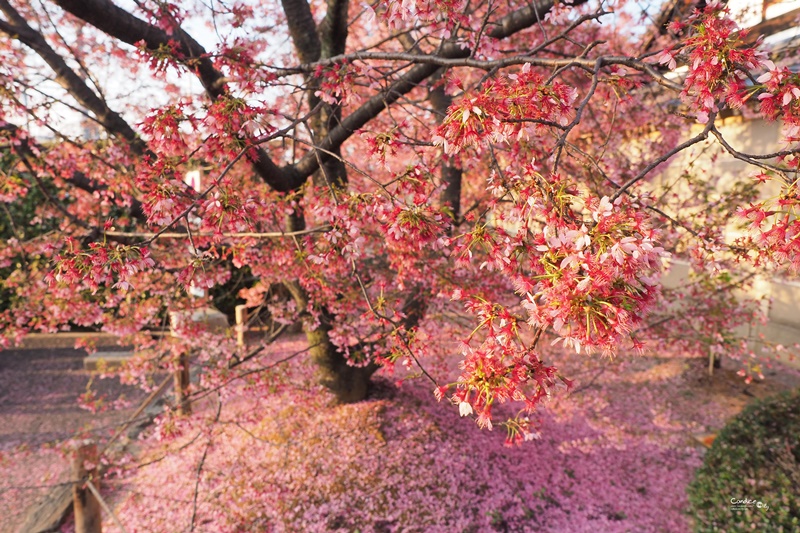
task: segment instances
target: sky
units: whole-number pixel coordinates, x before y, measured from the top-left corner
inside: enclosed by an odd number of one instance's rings
[[[108,67],[102,68],[96,65],[88,66],[103,82],[104,90],[108,96],[109,104],[112,108],[118,110],[125,116],[125,103],[128,99],[128,93],[132,90],[157,103],[160,91],[158,83],[150,83],[143,79],[136,79],[128,72],[120,71],[113,61]],[[732,11],[740,16],[740,24],[745,28],[761,21],[761,0],[729,0],[728,4]],[[83,129],[80,123],[85,122],[80,115],[59,105],[57,113],[53,107],[51,122],[67,135],[80,135]],[[214,50],[218,42],[214,29],[209,27],[207,21],[188,19],[184,25],[188,33],[209,51]],[[181,87],[181,92],[187,95],[201,95],[202,88],[199,82],[191,75],[185,75],[179,78],[172,72],[168,72],[167,79]],[[800,7],[800,0],[791,0],[769,6],[766,11],[767,18],[771,18]],[[787,38],[800,38],[800,26],[771,37],[766,41],[774,43]],[[63,94],[63,90],[53,82],[43,82],[35,87],[54,94]],[[42,127],[31,127],[32,134],[40,138],[52,138],[54,133]],[[119,7],[134,9],[135,3],[131,0],[117,0]],[[638,8],[656,12],[659,1],[645,6],[638,2]],[[282,48],[291,45],[283,38],[276,45]],[[25,96],[32,102],[37,98],[34,90]],[[42,62],[37,58],[32,56],[31,63]],[[137,120],[129,112],[127,118],[133,121]],[[27,123],[27,118],[22,118],[18,123]],[[70,39],[69,33],[65,29],[65,38]]]

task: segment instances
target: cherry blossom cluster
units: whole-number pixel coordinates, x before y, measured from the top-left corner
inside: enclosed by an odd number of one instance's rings
[[[378,162],[380,166],[388,170],[387,155],[391,161],[392,156],[396,155],[399,144],[397,137],[393,132],[383,132],[376,134],[365,133],[360,136],[367,142],[367,144],[370,156]]]
[[[525,64],[518,72],[499,76],[487,82],[476,94],[466,95],[448,109],[447,116],[434,134],[432,139],[435,145],[442,145],[447,155],[457,154],[465,148],[489,143],[510,142],[529,137],[547,125],[566,125],[578,94],[576,89],[560,82],[546,83],[544,76],[530,68],[530,64]]]
[[[161,225],[172,223],[176,217],[187,209],[193,203],[195,194],[184,182],[181,175],[186,162],[183,157],[175,158],[162,157],[148,165],[146,171],[137,176],[137,182],[143,191],[148,192],[147,201],[142,206],[150,224]]]
[[[365,339],[390,326],[389,320],[403,319],[401,308],[406,297],[405,287],[420,283],[430,284],[433,271],[443,260],[436,255],[447,243],[442,236],[451,222],[443,211],[428,201],[435,188],[417,169],[412,169],[390,186],[369,193],[355,194],[320,195],[310,213],[317,224],[328,228],[317,238],[306,238],[304,254],[310,264],[326,266],[324,271],[305,274],[301,281],[305,288],[318,301],[325,301],[329,310],[348,316],[331,334],[346,353],[348,345],[356,343],[355,339]],[[361,277],[363,289],[357,284],[348,291],[343,289],[354,274]],[[383,353],[391,352],[395,343],[390,341]],[[376,264],[374,257],[379,251],[384,257]],[[391,268],[391,277],[382,269]]]
[[[422,252],[441,250],[447,242],[443,237],[451,222],[441,207],[430,202],[430,198],[437,190],[429,174],[419,167],[411,167],[390,186],[381,188],[373,192],[359,194],[339,195],[335,198],[321,194],[312,210],[319,223],[328,225],[332,228],[323,234],[321,239],[314,241],[314,250],[308,258],[315,264],[335,265],[338,261],[345,260],[343,268],[348,269],[350,261],[381,249],[387,249],[391,264],[401,278],[407,275],[417,275]]]
[[[800,141],[800,74],[794,73],[785,67],[777,67],[771,62],[766,63],[770,70],[756,80],[762,85],[763,91],[758,97],[761,111],[769,120],[781,119],[784,126],[783,136],[786,142],[793,143]],[[800,158],[783,158],[788,166],[795,168],[800,164]]]
[[[195,128],[195,119],[187,110],[187,102],[181,102],[176,104],[154,109],[140,124],[143,133],[148,136],[153,149],[168,156],[180,156],[189,149],[184,138],[185,127],[188,123],[190,130]]]
[[[264,42],[257,39],[250,39],[243,37],[237,37],[228,45],[220,45],[215,63],[225,70],[226,75],[240,87],[242,91],[257,94],[261,88],[267,86],[277,79],[277,75],[269,70],[258,68],[258,55],[265,47]],[[233,23],[237,24],[239,20],[244,20],[246,16],[236,13]],[[250,6],[242,12],[253,11]]]
[[[777,197],[737,208],[736,214],[746,225],[748,236],[738,239],[737,243],[745,253],[750,253],[755,264],[766,263],[777,267],[788,266],[796,273],[800,268],[800,222],[797,217],[800,212],[800,191],[796,182],[788,184],[780,183],[780,193]],[[762,173],[757,178],[760,182],[775,179]]]
[[[164,31],[167,35],[171,36],[181,29],[181,24],[187,15],[186,11],[178,5],[167,2],[157,2],[154,8],[144,8],[151,23]]]
[[[265,122],[265,117],[270,117],[272,109],[247,101],[243,98],[226,95],[207,105],[206,114],[203,120],[204,131],[207,130],[218,142],[207,144],[203,148],[209,153],[220,155],[216,150],[220,150],[234,154],[242,148],[241,136],[248,134],[262,134],[275,130],[272,126]]]
[[[188,265],[183,268],[178,274],[177,281],[187,289],[192,286],[202,289],[211,288],[217,285],[224,284],[230,276],[230,272],[216,268],[210,268],[210,264],[213,260],[218,258],[216,250],[212,249],[199,253],[190,260]]]
[[[180,43],[174,39],[170,39],[166,44],[162,44],[154,49],[147,47],[147,43],[143,40],[136,43],[137,53],[142,59],[146,61],[152,73],[164,77],[169,68],[180,69],[180,64],[179,60],[182,56]]]
[[[47,274],[47,282],[53,285],[80,287],[85,285],[94,293],[102,286],[113,286],[124,291],[131,288],[131,278],[140,271],[150,270],[155,264],[148,248],[117,244],[113,245],[103,242],[90,243],[86,250],[73,238],[67,236],[65,248],[55,257],[55,265],[52,271]]]
[[[478,326],[462,345],[462,371],[451,398],[463,415],[475,413],[481,427],[491,427],[491,405],[509,401],[524,402],[524,414],[530,414],[558,383],[570,383],[558,377],[556,369],[541,362],[537,345],[543,332],[552,332],[564,346],[589,353],[599,349],[605,355],[614,354],[627,338],[640,350],[642,345],[633,335],[658,300],[660,293],[657,281],[666,252],[657,244],[659,237],[644,209],[646,198],[634,201],[624,196],[612,200],[587,193],[557,174],[544,177],[532,162],[519,173],[504,180],[490,179],[490,188],[499,199],[512,198],[511,207],[498,211],[494,224],[476,225],[474,230],[457,238],[452,252],[462,265],[479,264],[478,269],[508,279],[522,300],[519,311],[496,297],[490,299],[455,288],[452,298],[464,301],[466,310],[477,317]],[[527,434],[522,417],[507,422],[510,440],[525,439]],[[444,397],[449,385],[437,391],[437,396]],[[532,341],[528,331],[535,332]]]
[[[440,249],[445,242],[441,239],[450,223],[440,206],[433,204],[429,199],[436,190],[430,175],[423,168],[415,167],[407,173],[406,179],[398,181],[391,195],[383,195],[384,201],[376,213],[382,224],[382,229],[385,233],[387,244],[392,251],[416,254],[425,249]]]
[[[668,255],[657,243],[658,233],[654,230],[640,205],[620,196],[612,203],[608,197],[599,198],[590,196],[584,198],[585,208],[592,214],[589,224],[578,218],[567,219],[551,216],[540,234],[533,237],[532,244],[539,253],[538,261],[531,263],[533,289],[526,293],[523,305],[529,313],[529,323],[535,327],[551,327],[567,346],[573,346],[577,351],[599,349],[605,354],[614,353],[622,340],[630,335],[641,322],[655,302],[659,293],[657,281],[661,266],[661,258]]]
[[[313,94],[329,105],[356,103],[360,102],[360,98],[357,91],[353,90],[353,84],[355,79],[361,76],[362,72],[362,67],[357,63],[337,63],[329,67],[319,65],[314,72],[315,77],[319,80],[319,89]]]
[[[468,22],[468,17],[464,15],[463,10],[466,3],[464,0],[392,0],[388,2],[382,2],[377,11],[382,20],[391,28],[400,30],[404,25],[418,21],[434,21],[442,24],[441,34],[442,38],[449,38],[453,27],[458,24]]]
[[[558,375],[556,368],[543,364],[534,346],[526,347],[521,335],[519,318],[502,305],[490,303],[479,297],[464,297],[466,310],[475,315],[480,322],[473,334],[461,344],[460,349],[463,359],[459,366],[462,372],[454,386],[455,390],[449,399],[457,405],[461,416],[476,414],[479,427],[493,429],[492,406],[508,402],[523,402],[523,413],[532,413],[540,402],[550,397],[551,392],[560,382],[569,387],[571,383]],[[534,435],[528,417],[518,416],[504,423],[508,433],[509,443],[516,443],[522,440],[530,440]],[[438,399],[444,398],[450,386],[441,386],[434,391]],[[455,298],[461,298],[461,294],[456,291]]]
[[[329,275],[341,274],[351,269],[351,261],[360,257],[364,254],[368,235],[359,220],[351,216],[358,211],[364,219],[371,219],[372,215],[368,199],[362,196],[352,195],[347,197],[339,197],[336,202],[323,200],[314,206],[313,213],[319,222],[330,225],[330,229],[322,234],[321,239],[307,240],[307,259],[311,264],[320,265],[324,264],[330,267]]]
[[[731,108],[740,108],[753,92],[747,86],[748,73],[769,65],[765,52],[753,47],[742,46],[744,35],[730,17],[729,10],[716,0],[707,4],[702,11],[696,11],[686,23],[675,21],[669,25],[672,32],[683,31],[688,24],[690,35],[681,42],[679,47],[664,51],[654,58],[672,69],[676,68],[676,55],[687,55],[689,71],[684,82],[682,99],[691,106],[699,122],[707,123],[711,114],[719,110],[718,104],[723,99]]]

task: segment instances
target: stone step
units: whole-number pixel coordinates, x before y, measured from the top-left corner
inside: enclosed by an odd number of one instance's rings
[[[119,368],[135,354],[131,351],[104,351],[100,352],[96,352],[84,358],[83,362],[84,370],[91,371],[100,371],[101,369],[110,370]]]
[[[201,324],[203,328],[210,332],[219,333],[224,332],[229,326],[228,317],[213,307],[207,307],[198,309],[186,311],[173,311],[169,313],[170,318],[171,334],[176,337],[180,336],[177,330],[187,322],[192,322],[196,324]]]

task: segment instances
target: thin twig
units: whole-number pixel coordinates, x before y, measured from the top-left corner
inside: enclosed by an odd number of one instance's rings
[[[194,532],[197,513],[197,502],[199,491],[199,486],[201,479],[202,470],[207,457],[208,451],[211,445],[211,435],[209,435],[205,448],[197,469],[194,492],[193,500],[192,504],[193,508],[190,527],[190,532]],[[222,402],[221,398],[218,398],[218,403],[217,410],[214,422],[218,422],[219,420],[222,408]]]
[[[192,514],[190,527],[190,531],[195,531],[195,526],[197,511],[197,502],[199,491],[199,482],[200,484],[202,470],[205,462],[210,444],[210,439],[206,444],[203,454],[197,469],[194,492],[192,503]]]
[[[627,191],[633,185],[644,178],[654,169],[668,160],[676,154],[695,144],[707,139],[709,134],[713,128],[715,115],[708,118],[708,123],[702,132],[667,152],[660,157],[649,164],[638,174],[623,184],[614,194],[611,198],[612,203],[614,201]]]
[[[197,238],[212,237],[237,238],[249,238],[268,239],[298,236],[316,233],[322,233],[330,231],[331,227],[327,225],[293,232],[225,232],[221,233],[203,232],[196,232],[192,235]],[[104,234],[111,237],[126,237],[147,239],[151,242],[157,239],[180,239],[187,238],[186,232],[138,232],[108,231]]]
[[[120,435],[124,433],[127,429],[151,403],[157,396],[161,394],[166,387],[172,380],[172,376],[170,375],[165,378],[162,382],[140,405],[130,418],[128,418],[122,426],[111,438],[105,445],[100,454],[101,456],[108,450],[111,445]]]
[[[600,376],[606,371],[606,367],[602,367],[589,381],[571,392],[571,395],[575,395],[586,390],[591,387]]]

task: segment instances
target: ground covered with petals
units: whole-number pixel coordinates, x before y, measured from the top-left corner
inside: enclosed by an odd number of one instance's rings
[[[302,359],[280,367],[276,374],[234,386],[222,396],[209,396],[197,404],[196,416],[187,422],[173,419],[153,427],[152,436],[122,470],[106,482],[104,491],[127,531],[424,531],[670,531],[688,530],[685,488],[703,457],[695,436],[718,428],[751,399],[798,383],[793,373],[773,372],[768,384],[745,385],[732,370],[722,368],[711,382],[705,376],[705,360],[674,356],[626,356],[611,360],[563,354],[560,365],[578,379],[571,395],[553,399],[541,413],[540,439],[506,448],[501,428],[481,432],[470,418],[459,418],[456,406],[433,401],[431,382],[411,379],[396,387],[397,375],[380,377],[369,400],[351,405],[329,406],[329,396],[303,379],[309,374]],[[298,337],[281,342],[269,357],[279,358],[302,348],[305,341]],[[270,383],[272,394],[252,394]]]
[[[118,379],[91,379],[91,375],[83,370],[82,360],[86,352],[73,349],[74,340],[69,340],[60,346],[51,348],[0,351],[0,532],[15,532],[21,525],[27,512],[58,484],[69,480],[69,460],[63,453],[64,443],[72,438],[93,435],[108,436],[120,422],[130,416],[133,410],[129,405],[140,401],[144,395],[138,388],[121,386]],[[113,409],[93,413],[79,407],[78,397],[86,391],[90,379],[98,396],[118,401]]]

